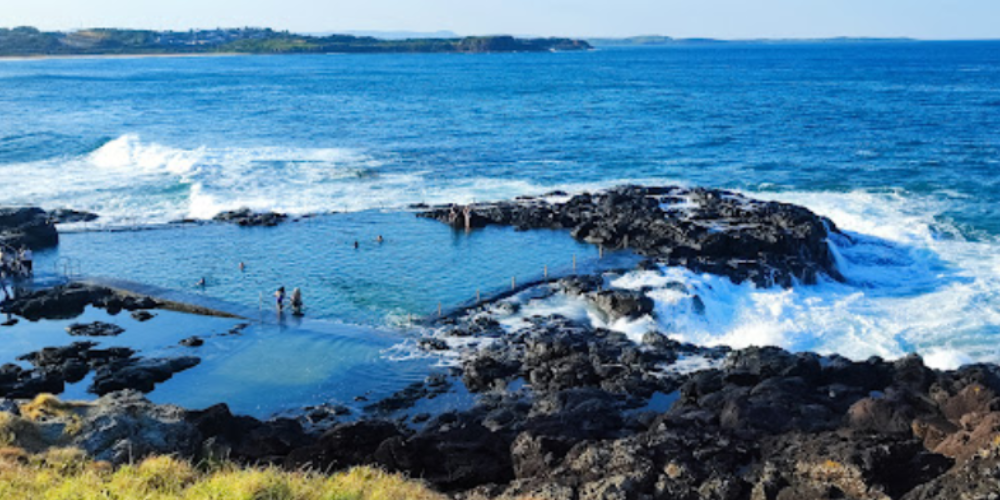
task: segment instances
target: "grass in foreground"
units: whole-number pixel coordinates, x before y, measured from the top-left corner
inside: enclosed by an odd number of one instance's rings
[[[7,500],[140,500],[392,500],[396,499],[443,500],[443,496],[433,492],[421,483],[369,467],[360,467],[330,476],[305,472],[289,472],[274,468],[244,468],[230,464],[222,465],[202,470],[185,461],[165,456],[150,458],[138,464],[112,468],[108,463],[90,461],[81,451],[74,449],[53,449],[44,454],[32,455],[18,448],[2,448],[0,452],[0,498]]]
[[[188,461],[168,456],[152,457],[139,463],[115,468],[110,463],[91,460],[83,451],[70,446],[73,438],[80,430],[88,404],[62,401],[52,395],[42,395],[20,406],[21,417],[0,410],[0,500],[404,500],[445,500],[444,496],[437,494],[420,482],[369,467],[359,467],[332,475],[301,471],[294,472],[272,467],[244,467],[230,463],[194,466]]]

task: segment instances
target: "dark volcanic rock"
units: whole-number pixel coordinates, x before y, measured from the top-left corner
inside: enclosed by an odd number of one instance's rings
[[[111,314],[116,314],[122,310],[134,311],[154,308],[158,306],[156,301],[148,297],[124,296],[119,295],[109,288],[78,283],[69,284],[35,291],[20,295],[14,299],[3,304],[3,311],[19,315],[30,321],[37,321],[43,319],[70,319],[82,315],[88,305],[104,308]]]
[[[286,214],[271,212],[255,212],[247,208],[237,210],[222,212],[213,217],[213,220],[220,222],[232,223],[241,226],[248,227],[252,226],[259,227],[272,227],[286,221],[288,217]]]
[[[621,290],[606,290],[590,294],[587,299],[602,311],[612,320],[623,318],[635,319],[652,313],[654,308],[654,301],[639,291]]]
[[[99,321],[85,324],[77,323],[73,323],[66,328],[67,333],[73,336],[107,337],[120,335],[125,329],[116,325]]]
[[[193,336],[188,338],[184,339],[179,342],[179,345],[186,347],[199,347],[204,345],[204,340],[197,336]]]
[[[55,227],[48,219],[48,214],[42,209],[30,207],[28,208],[0,208],[0,244],[14,248],[26,246],[34,250],[49,248],[58,245],[59,238]]]
[[[48,211],[48,219],[51,223],[56,224],[89,222],[99,219],[98,215],[94,213],[63,208]]]
[[[795,282],[814,283],[821,273],[842,280],[827,242],[829,233],[837,230],[831,221],[796,205],[759,201],[728,191],[698,188],[624,186],[593,194],[586,193],[575,196],[565,203],[552,203],[535,199],[473,205],[469,207],[471,226],[480,227],[490,224],[513,226],[520,229],[567,228],[576,239],[610,248],[627,248],[673,265],[685,266],[697,272],[707,272],[727,276],[736,282],[751,281],[761,286],[776,284],[787,287]],[[464,207],[446,206],[433,208],[419,215],[464,227]]]
[[[73,383],[82,380],[91,369],[110,363],[129,359],[135,352],[125,348],[112,348],[104,350],[95,350],[96,343],[90,342],[78,342],[64,347],[50,347],[19,357],[18,360],[30,362],[35,368],[26,370],[14,364],[8,364],[0,368],[0,394],[7,397],[30,398],[42,393],[58,394],[63,391],[66,383]]]
[[[88,391],[100,395],[125,389],[133,389],[145,393],[151,392],[155,388],[155,384],[166,381],[176,373],[193,367],[200,363],[200,359],[196,357],[179,357],[163,359],[133,359],[108,363],[96,370],[93,382]]]
[[[132,312],[131,316],[136,320],[140,322],[144,322],[152,319],[155,315],[147,311],[142,310]]]

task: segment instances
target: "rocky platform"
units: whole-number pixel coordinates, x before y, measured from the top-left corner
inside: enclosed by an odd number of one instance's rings
[[[560,192],[540,197],[523,197],[513,201],[473,204],[466,207],[455,205],[433,207],[420,212],[419,216],[437,220],[464,229],[467,209],[470,227],[477,228],[491,224],[511,226],[521,229],[568,229],[576,239],[612,249],[629,249],[672,265],[684,266],[696,271],[728,276],[736,282],[751,281],[761,286],[779,285],[787,287],[796,282],[813,284],[821,274],[837,280],[842,280],[827,242],[828,234],[839,231],[830,220],[816,215],[804,207],[784,203],[760,201],[729,191],[700,188],[623,186],[601,192],[579,194],[571,197]]]
[[[316,408],[301,417],[263,421],[233,415],[224,404],[199,411],[153,405],[134,392],[113,391],[92,404],[74,408],[75,417],[45,416],[36,426],[57,426],[73,420],[74,434],[60,437],[59,445],[79,446],[94,456],[119,463],[151,453],[178,453],[198,460],[226,457],[249,463],[265,463],[329,471],[360,464],[374,464],[423,478],[456,498],[647,499],[919,499],[990,498],[1000,487],[1000,366],[975,364],[955,371],[932,371],[915,355],[893,361],[876,358],[861,361],[762,347],[734,350],[681,344],[650,330],[637,342],[620,333],[561,316],[530,316],[516,329],[499,321],[524,305],[509,300],[491,303],[442,320],[424,347],[428,352],[453,354],[458,361],[450,372],[434,375],[386,400],[371,403],[363,415],[346,415],[337,408]],[[601,279],[576,276],[529,290],[530,300],[543,300],[557,294],[571,295],[611,314],[639,314],[643,309],[628,292],[600,287]],[[42,351],[28,361],[72,372],[79,357],[129,359],[131,352],[103,353],[84,343],[71,346],[70,353]],[[466,408],[427,413],[421,405],[459,387],[472,393],[475,401]],[[0,407],[19,412],[18,405],[0,402]]]

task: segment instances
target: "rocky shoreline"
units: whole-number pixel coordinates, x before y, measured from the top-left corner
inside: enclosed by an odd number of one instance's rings
[[[41,416],[24,414],[24,401],[2,401],[0,407],[34,423],[36,430],[18,443],[26,447],[77,446],[96,458],[120,464],[148,454],[176,454],[197,459],[223,458],[332,472],[353,465],[376,465],[422,478],[455,498],[648,499],[992,499],[1000,489],[1000,366],[981,364],[950,371],[931,370],[917,354],[893,361],[876,358],[860,361],[760,346],[737,350],[680,343],[651,328],[638,337],[611,327],[657,314],[645,291],[614,287],[615,273],[557,278],[429,322],[420,350],[450,362],[452,367],[366,407],[362,415],[348,415],[336,406],[309,408],[296,417],[262,421],[232,414],[224,403],[198,412],[148,402],[136,390],[110,390],[92,404],[62,406]],[[842,236],[831,222],[798,206],[758,201],[716,189],[625,187],[573,197],[564,194],[469,206],[470,227],[501,223],[522,229],[562,228],[582,240],[612,248],[629,248],[649,258],[640,268],[655,275],[665,266],[678,266],[766,286],[842,280],[826,239]],[[127,304],[101,291],[66,288],[37,294],[6,306],[13,314],[41,318],[64,306],[76,311],[80,303],[127,310],[156,304]],[[75,377],[84,369],[107,370],[101,358],[134,360],[125,370],[142,370],[163,360],[135,360],[130,352],[108,357],[82,342],[65,353],[42,351],[28,359],[39,369]],[[584,306],[597,320],[543,311],[536,305],[555,299]],[[428,207],[421,215],[461,227],[464,207]],[[467,405],[437,412],[433,402],[456,392],[468,395]],[[668,283],[695,312],[707,306],[680,282]],[[23,399],[35,394],[24,390],[6,395]]]

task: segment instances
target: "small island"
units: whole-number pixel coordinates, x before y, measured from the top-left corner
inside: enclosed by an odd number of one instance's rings
[[[0,28],[0,57],[128,55],[241,54],[358,53],[471,53],[571,51],[588,50],[592,48],[586,41],[564,38],[539,38],[525,39],[502,35],[457,38],[389,40],[348,35],[311,36],[264,28],[243,28],[179,31],[162,31],[98,28],[67,32],[45,32],[32,27],[17,27],[12,29]]]

